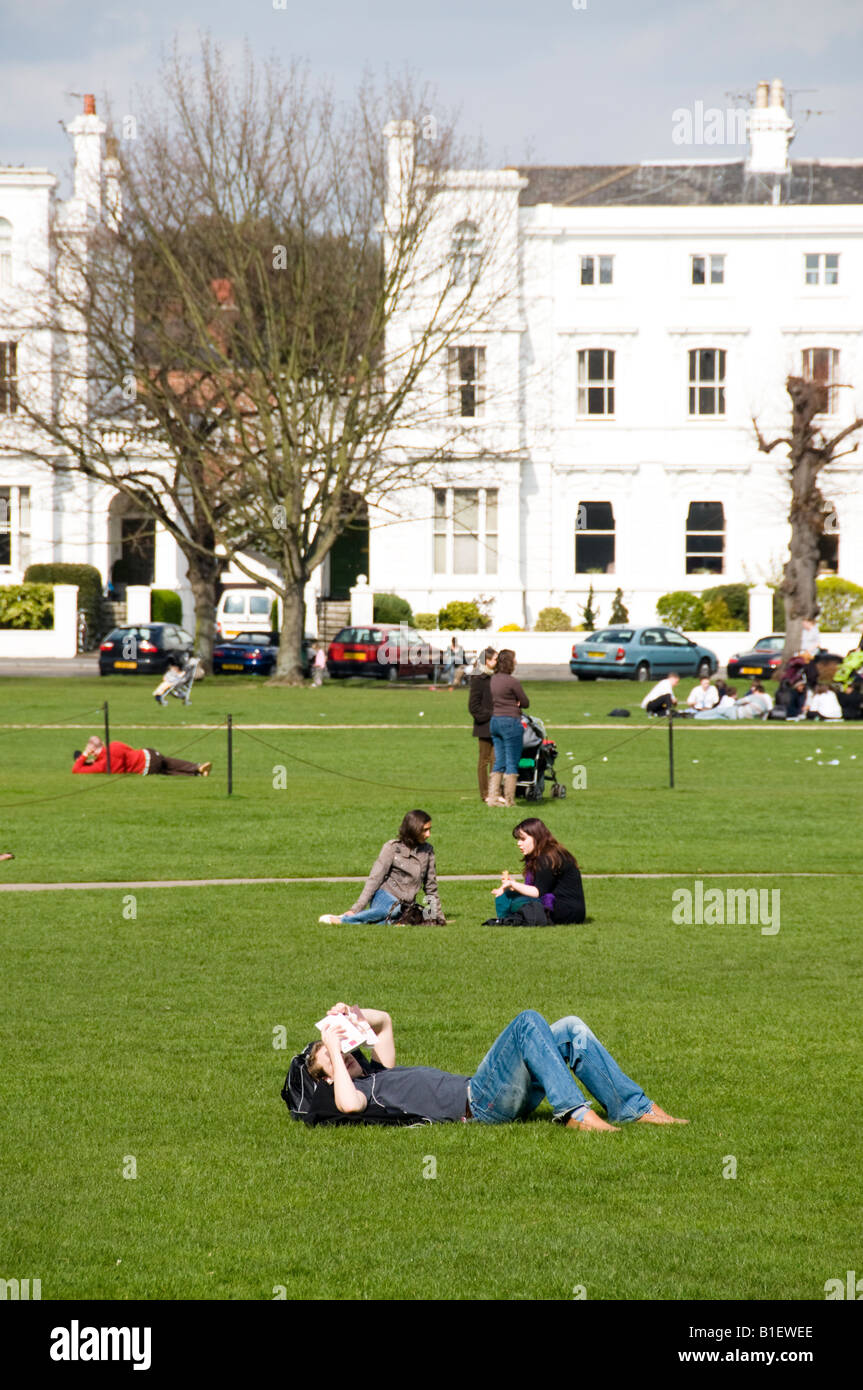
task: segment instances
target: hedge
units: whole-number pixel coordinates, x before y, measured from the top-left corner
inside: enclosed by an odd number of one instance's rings
[[[408,601],[394,594],[384,593],[375,593],[373,597],[373,622],[389,625],[397,625],[404,623],[410,626],[414,624],[414,618],[411,607]]]
[[[491,618],[483,612],[476,601],[462,601],[454,600],[441,609],[438,615],[439,630],[447,629],[459,631],[478,630],[486,629],[491,626]]]
[[[51,629],[54,625],[54,605],[53,588],[50,584],[32,583],[0,587],[0,629],[19,629],[28,630]]]
[[[87,626],[90,633],[101,633],[101,608],[102,580],[99,570],[92,566],[63,563],[50,563],[29,565],[23,576],[25,583],[78,585],[77,605],[79,611],[83,611],[86,616]]]
[[[571,616],[558,607],[546,607],[539,612],[533,629],[538,632],[573,631]]]
[[[150,618],[152,622],[182,625],[182,601],[179,594],[174,591],[162,589],[152,589]]]

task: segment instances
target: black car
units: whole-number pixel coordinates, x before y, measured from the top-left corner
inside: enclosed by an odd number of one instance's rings
[[[279,633],[266,633],[242,632],[229,641],[222,641],[213,649],[213,674],[228,672],[249,672],[268,675],[275,669],[279,647]],[[310,677],[314,655],[314,638],[307,636],[303,640],[302,661],[302,673],[305,678]]]
[[[772,634],[758,640],[753,649],[742,654],[730,657],[727,664],[727,673],[729,680],[744,677],[751,677],[761,679],[773,679],[782,662],[782,654],[785,644],[785,634]]]
[[[174,659],[187,659],[193,652],[194,638],[178,625],[166,623],[150,623],[115,628],[101,641],[99,653],[99,671],[102,676],[115,673],[161,674]]]

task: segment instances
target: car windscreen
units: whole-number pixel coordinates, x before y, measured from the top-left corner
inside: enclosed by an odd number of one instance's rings
[[[632,640],[634,633],[632,629],[609,629],[593,634],[590,640],[596,642],[615,644],[622,644],[630,642]]]
[[[771,637],[759,640],[755,645],[753,650],[762,651],[780,651],[784,649],[785,641],[784,635],[780,637]]]

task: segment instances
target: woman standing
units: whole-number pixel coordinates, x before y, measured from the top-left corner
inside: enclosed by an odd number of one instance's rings
[[[521,711],[529,707],[529,701],[520,682],[514,676],[516,660],[513,650],[505,649],[499,653],[496,672],[491,678],[492,717],[490,721],[490,730],[495,752],[494,768],[489,780],[488,805],[514,806],[519,761],[522,749],[523,735]],[[504,796],[500,795],[503,780]]]
[[[412,905],[421,888],[427,897],[427,915],[430,920],[444,921],[437,888],[434,848],[428,842],[431,831],[431,817],[422,810],[414,810],[404,816],[397,837],[384,844],[359,897],[349,911],[341,915],[325,914],[318,921],[324,924],[362,924],[394,921],[400,917],[404,909]]]
[[[526,925],[579,924],[584,922],[586,913],[581,874],[574,856],[557,841],[545,823],[537,818],[529,818],[518,824],[512,832],[524,859],[524,882],[520,883],[505,870],[501,877],[501,886],[494,890],[496,915],[498,920],[523,912]]]
[[[470,678],[469,711],[473,718],[473,735],[478,741],[478,778],[480,799],[485,803],[489,794],[489,776],[494,763],[494,748],[490,730],[490,722],[492,715],[492,704],[490,682],[497,666],[498,653],[490,646],[482,653],[482,663]]]

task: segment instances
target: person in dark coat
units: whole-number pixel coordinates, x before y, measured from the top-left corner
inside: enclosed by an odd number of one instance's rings
[[[524,862],[524,882],[519,882],[506,871],[501,875],[501,885],[493,890],[497,920],[520,914],[525,918],[525,925],[535,926],[584,923],[586,912],[581,874],[574,856],[559,843],[544,822],[532,816],[519,823],[512,832],[522,853]]]
[[[490,731],[490,722],[492,715],[491,678],[497,667],[497,652],[489,646],[482,654],[482,663],[470,678],[468,711],[474,719],[472,735],[478,740],[478,760],[477,767],[480,798],[484,803],[488,798],[489,776],[494,763],[494,746]]]

